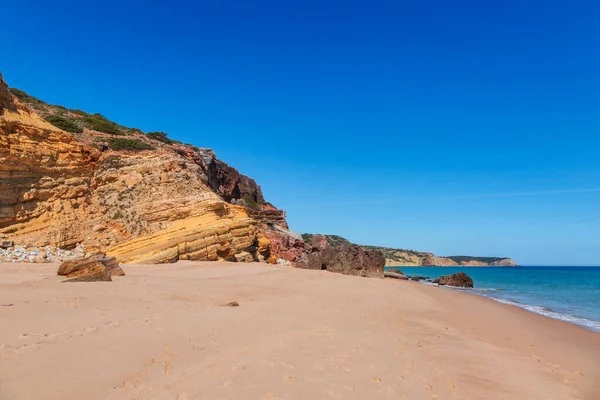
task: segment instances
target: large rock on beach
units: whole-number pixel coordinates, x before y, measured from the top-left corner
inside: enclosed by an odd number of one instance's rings
[[[117,262],[116,257],[109,257],[103,253],[95,253],[90,256],[63,262],[58,268],[57,275],[69,278],[64,282],[97,281],[112,281],[112,276],[124,276],[125,274]]]
[[[402,273],[391,271],[385,271],[384,273],[384,277],[387,278],[391,278],[403,280],[409,280],[409,277],[402,274]]]
[[[327,240],[319,237],[321,235],[314,235],[312,242],[313,246],[305,252],[295,266],[298,268],[318,270],[325,270],[333,272],[364,277],[384,278],[384,273],[385,259],[382,253],[378,251],[367,250],[357,245],[342,245],[334,247],[328,244]]]
[[[433,281],[439,285],[444,285],[456,287],[467,287],[471,288],[474,287],[473,280],[467,274],[463,272],[457,273],[445,276],[443,276]]]

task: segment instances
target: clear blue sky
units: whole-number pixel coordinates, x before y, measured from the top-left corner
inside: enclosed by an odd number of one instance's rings
[[[102,114],[125,125],[168,132],[172,138],[215,149],[218,156],[257,180],[269,201],[286,210],[292,230],[340,234],[355,242],[431,251],[441,255],[511,256],[523,264],[600,264],[600,1],[375,1],[155,1],[53,2],[20,0],[2,4],[0,69],[9,83],[46,101]]]

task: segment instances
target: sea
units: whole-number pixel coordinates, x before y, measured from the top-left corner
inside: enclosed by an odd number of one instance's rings
[[[393,267],[385,268],[391,270],[398,269],[408,276],[425,276],[434,279],[444,275],[460,272],[465,272],[473,279],[475,288],[469,289],[459,289],[490,298],[496,301],[520,307],[528,311],[582,326],[593,331],[600,332],[600,267],[558,267],[525,266],[521,267]]]

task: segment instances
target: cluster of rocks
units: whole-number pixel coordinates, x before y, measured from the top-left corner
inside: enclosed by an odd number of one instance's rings
[[[388,278],[392,278],[401,280],[424,281],[434,283],[440,286],[465,287],[470,288],[474,287],[473,280],[466,273],[462,272],[457,273],[449,275],[443,276],[432,281],[429,277],[423,276],[407,276],[403,274],[401,270],[395,269],[393,270],[389,270],[384,272],[384,277]]]
[[[36,247],[28,247],[16,245],[10,241],[4,240],[0,242],[0,262],[9,262],[16,263],[20,262],[39,263],[61,262],[66,260],[70,260],[85,256],[86,253],[85,246],[78,244],[74,250],[64,250],[54,246]]]
[[[116,257],[109,257],[104,253],[99,252],[91,255],[73,260],[63,262],[59,267],[56,275],[68,277],[64,282],[83,282],[106,281],[112,281],[112,276],[125,276],[124,272],[117,262]]]
[[[431,278],[424,276],[410,276],[410,280],[415,281],[419,281],[423,280],[429,282],[431,282]]]

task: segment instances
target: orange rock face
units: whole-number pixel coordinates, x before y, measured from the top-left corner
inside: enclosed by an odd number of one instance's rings
[[[116,151],[96,148],[95,143],[110,139],[108,135],[85,129],[82,134],[70,134],[51,125],[14,98],[7,99],[6,85],[0,78],[0,237],[22,245],[41,246],[51,245],[69,249],[82,242],[89,251],[102,250],[124,262],[162,263],[183,259],[196,260],[234,260],[237,253],[250,252],[254,258],[274,262],[277,258],[267,237],[259,234],[259,221],[249,214],[250,208],[230,204],[230,200],[246,198],[261,209],[265,208],[267,220],[270,216],[287,229],[283,212],[264,202],[260,188],[255,182],[218,160],[209,149],[192,150],[186,146],[154,144],[157,149],[146,151]],[[137,134],[136,139],[150,141],[142,134]]]

